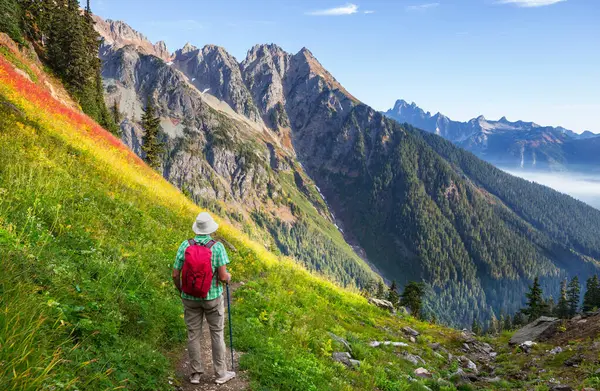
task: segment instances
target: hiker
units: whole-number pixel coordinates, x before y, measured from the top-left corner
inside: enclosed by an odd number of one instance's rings
[[[201,355],[201,345],[203,318],[205,316],[209,326],[211,338],[213,365],[217,384],[222,384],[232,379],[236,376],[235,372],[227,371],[226,354],[226,347],[224,339],[224,303],[222,283],[228,284],[232,276],[227,272],[226,265],[230,262],[223,244],[212,239],[210,235],[217,230],[218,225],[209,213],[203,211],[197,217],[192,227],[195,237],[185,241],[179,247],[173,269],[173,282],[180,293],[184,308],[184,318],[188,333],[188,350],[192,372],[190,378],[191,384],[199,384],[201,376],[204,372]]]

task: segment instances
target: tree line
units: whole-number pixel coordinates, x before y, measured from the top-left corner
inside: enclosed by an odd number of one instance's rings
[[[600,310],[600,280],[597,274],[587,279],[585,293],[581,302],[582,287],[577,275],[567,282],[566,278],[561,282],[558,300],[551,296],[545,296],[538,277],[535,278],[526,295],[526,307],[516,312],[512,318],[508,315],[502,315],[499,320],[493,315],[486,328],[475,319],[471,327],[472,331],[477,334],[487,333],[494,334],[520,327],[537,319],[542,316],[556,317],[562,319],[569,319],[581,313],[592,312]]]
[[[21,46],[27,46],[29,41],[42,62],[61,80],[73,99],[79,104],[84,112],[106,129],[117,135],[120,130],[114,115],[107,107],[104,100],[104,90],[101,77],[101,61],[98,57],[99,48],[102,42],[100,35],[95,31],[93,18],[89,0],[82,11],[78,0],[59,0],[53,1],[31,0],[0,0],[0,11],[4,12],[0,19],[0,31],[5,32]]]

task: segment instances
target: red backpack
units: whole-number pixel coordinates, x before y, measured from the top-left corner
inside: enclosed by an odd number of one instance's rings
[[[211,247],[216,243],[213,239],[204,245],[197,243],[192,239],[188,240],[189,245],[185,252],[184,264],[182,270],[181,279],[182,291],[189,295],[200,298],[206,298],[211,287],[214,275],[212,265],[212,254]]]

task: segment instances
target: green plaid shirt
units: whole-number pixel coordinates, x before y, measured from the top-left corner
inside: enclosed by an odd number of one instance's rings
[[[225,249],[222,243],[218,242],[211,247],[212,255],[212,263],[213,273],[217,274],[217,268],[226,265],[230,262]],[[195,297],[182,292],[181,297],[185,299],[198,301],[203,300],[213,300],[221,296],[223,292],[223,286],[218,280],[218,276],[215,276],[207,296],[205,299]],[[173,268],[177,270],[181,270],[185,260],[185,252],[189,245],[188,240],[186,240],[179,246]],[[196,243],[204,245],[213,239],[208,235],[198,235],[194,237]]]

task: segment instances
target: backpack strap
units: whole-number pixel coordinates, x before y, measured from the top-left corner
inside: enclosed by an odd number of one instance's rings
[[[213,245],[214,246],[217,242],[215,240],[211,240],[204,245],[204,246],[209,249],[211,249]]]
[[[193,238],[192,239],[188,239],[188,243],[191,247],[192,246],[197,244]]]

